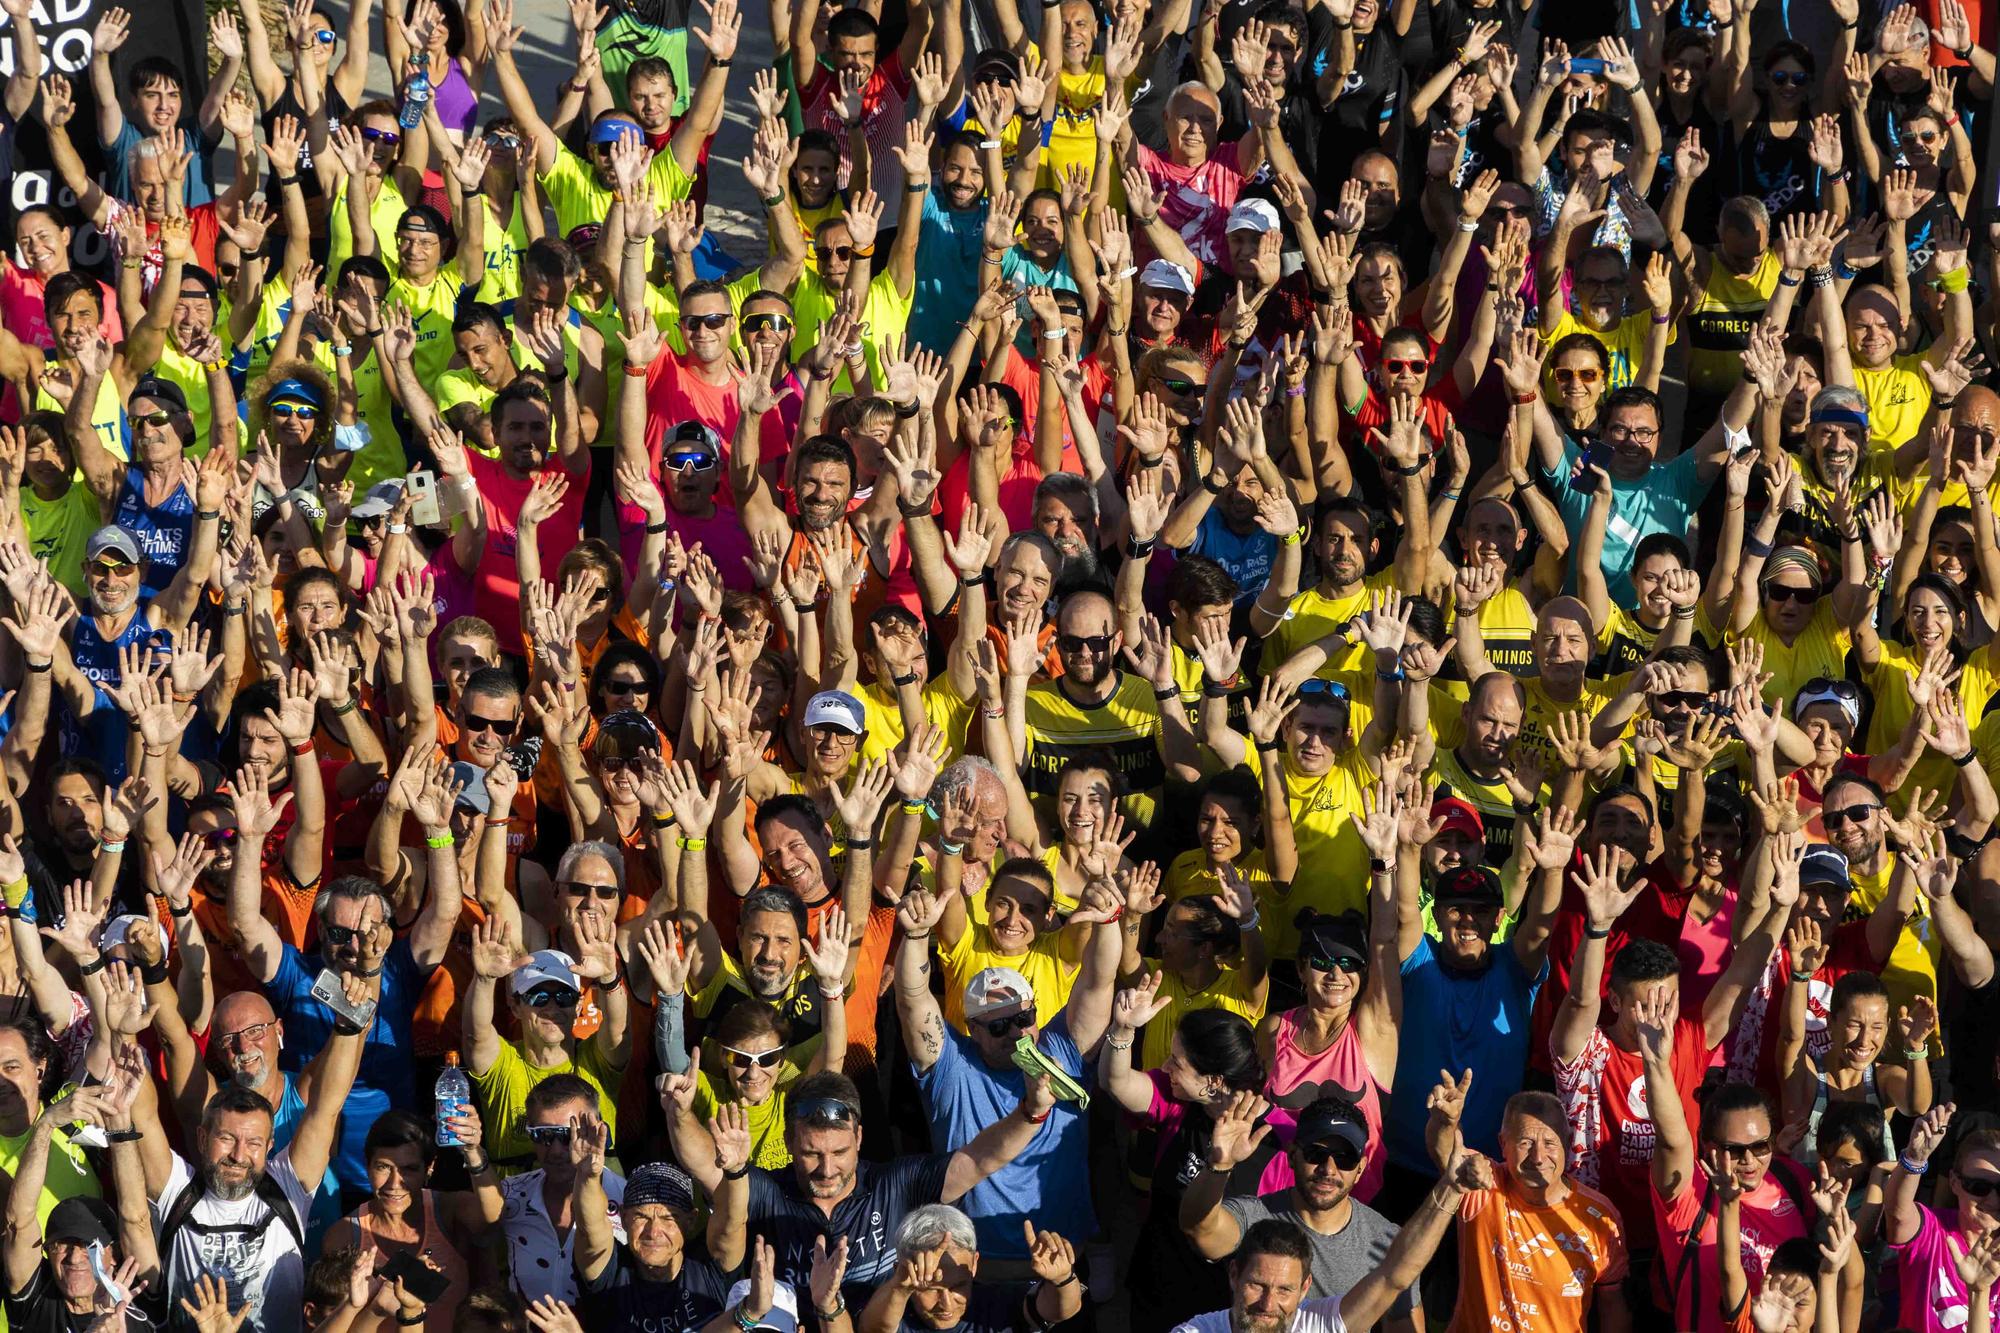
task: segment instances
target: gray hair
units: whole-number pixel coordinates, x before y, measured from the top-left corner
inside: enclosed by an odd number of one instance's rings
[[[950,764],[935,781],[930,793],[930,801],[941,810],[949,797],[961,791],[975,791],[982,776],[989,776],[996,782],[1002,782],[998,771],[991,761],[982,756],[966,755]]]
[[[1724,225],[1734,222],[1751,224],[1767,232],[1771,224],[1769,209],[1761,198],[1751,195],[1738,195],[1725,201],[1720,211],[1719,220]]]
[[[956,1249],[976,1252],[978,1247],[976,1231],[970,1218],[956,1207],[941,1203],[921,1206],[908,1214],[897,1230],[895,1244],[899,1254],[926,1252],[937,1249],[948,1242]]]
[[[624,860],[621,850],[602,840],[585,840],[571,845],[559,860],[554,878],[559,883],[570,880],[577,866],[587,857],[596,857],[609,864],[622,899],[626,887]]]
[[[1066,502],[1074,510],[1088,515],[1089,521],[1095,525],[1100,518],[1096,489],[1082,475],[1064,472],[1049,473],[1038,485],[1033,498],[1036,509],[1045,497],[1053,496]]]
[[[1843,385],[1831,385],[1821,389],[1811,400],[1808,413],[1809,417],[1823,410],[1830,409],[1847,410],[1865,414],[1869,411],[1866,397],[1857,389]]]
[[[324,927],[336,902],[343,900],[363,901],[372,898],[380,901],[384,915],[384,924],[394,927],[394,909],[388,894],[382,886],[363,876],[347,875],[332,879],[313,900],[312,911],[317,922]]]
[[[1030,529],[1011,534],[1003,543],[995,563],[996,569],[1023,545],[1034,546],[1044,559],[1053,578],[1062,567],[1064,558],[1052,540],[1038,531]]]

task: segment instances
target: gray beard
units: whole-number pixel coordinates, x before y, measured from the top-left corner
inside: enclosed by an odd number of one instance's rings
[[[206,1192],[221,1201],[227,1203],[239,1202],[250,1197],[254,1193],[263,1176],[263,1172],[255,1172],[248,1176],[240,1183],[225,1184],[215,1177],[213,1170],[204,1172],[204,1184]]]

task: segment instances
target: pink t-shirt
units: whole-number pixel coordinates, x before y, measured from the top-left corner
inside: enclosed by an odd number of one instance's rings
[[[532,477],[510,478],[499,462],[468,451],[468,466],[485,506],[489,534],[474,585],[474,613],[492,623],[504,651],[520,655],[525,647],[520,624],[520,582],[516,557],[518,534],[516,521],[532,486]],[[560,560],[578,543],[589,471],[587,458],[582,471],[570,475],[570,485],[560,509],[538,529],[538,546],[544,578],[553,582]]]
[[[1131,1123],[1156,1130],[1159,1153],[1155,1161],[1156,1179],[1160,1172],[1174,1172],[1184,1188],[1201,1169],[1204,1161],[1195,1161],[1201,1154],[1191,1154],[1189,1161],[1169,1160],[1176,1150],[1178,1137],[1187,1113],[1187,1106],[1173,1099],[1169,1077],[1163,1069],[1153,1069],[1144,1075],[1153,1085],[1152,1103],[1144,1116],[1126,1116]],[[1273,1152],[1266,1163],[1252,1193],[1259,1196],[1291,1188],[1295,1180],[1287,1152]],[[1282,1147],[1290,1143],[1297,1123],[1291,1112],[1274,1109],[1266,1115],[1274,1131],[1272,1137]]]
[[[1722,908],[1706,920],[1697,921],[1691,912],[1684,920],[1677,948],[1680,965],[1681,1013],[1697,1016],[1730,960],[1738,899],[1737,885],[1731,883]],[[1719,1045],[1713,1055],[1712,1064],[1719,1069],[1725,1062],[1725,1048]]]
[[[684,547],[691,549],[698,543],[713,562],[725,589],[739,591],[757,591],[745,561],[752,551],[750,539],[737,510],[723,506],[719,494],[714,512],[708,519],[681,513],[668,506],[667,518],[671,531],[678,534]],[[642,509],[620,500],[617,509],[620,528],[620,552],[629,575],[636,576],[639,555],[645,536],[646,518]]]
[[[735,387],[742,374],[731,366],[728,381],[721,385],[708,384],[695,372],[692,358],[667,349],[651,363],[646,383],[647,420],[646,443],[651,465],[657,476],[665,438],[674,427],[687,420],[699,421],[715,432],[720,442],[721,462],[726,476],[730,448],[740,411]],[[718,503],[725,503],[726,484],[718,494]],[[768,442],[769,426],[779,419],[770,418],[763,441]]]
[[[1160,218],[1180,235],[1191,253],[1204,264],[1218,264],[1226,253],[1226,220],[1246,182],[1238,166],[1238,142],[1219,143],[1214,153],[1200,166],[1180,165],[1142,143],[1135,144],[1139,163],[1161,199]]]
[[[54,350],[54,340],[46,320],[44,296],[48,279],[33,271],[14,264],[10,259],[0,258],[0,324],[21,341],[47,351]],[[104,315],[99,327],[101,336],[114,344],[123,340],[123,329],[115,293],[102,282],[97,282]]]
[[[1670,1286],[1683,1268],[1683,1249],[1693,1245],[1696,1257],[1688,1266],[1689,1279],[1674,1288],[1676,1302],[1673,1327],[1698,1333],[1722,1333],[1716,1211],[1705,1168],[1698,1163],[1677,1197],[1670,1201],[1650,1190],[1660,1245],[1657,1274]],[[1770,1258],[1782,1242],[1807,1235],[1811,1227],[1810,1183],[1803,1168],[1786,1158],[1775,1158],[1763,1181],[1741,1199],[1739,1234],[1741,1258],[1753,1300],[1760,1289]],[[1789,1189],[1778,1181],[1781,1171],[1793,1181]],[[1696,1216],[1701,1216],[1700,1230],[1695,1232]]]
[[[1956,1270],[1956,1257],[1966,1253],[1969,1238],[1958,1226],[1957,1209],[1948,1210],[1942,1216],[1919,1204],[1919,1228],[1910,1241],[1889,1247],[1897,1259],[1900,1297],[1897,1323],[1918,1333],[1955,1333],[1968,1324],[1969,1295]],[[2000,1318],[2000,1289],[1989,1295],[1989,1308],[1994,1318]]]
[[[1266,1096],[1277,1106],[1296,1112],[1323,1095],[1336,1095],[1356,1105],[1368,1126],[1369,1141],[1361,1178],[1352,1193],[1363,1202],[1371,1202],[1381,1187],[1387,1148],[1382,1135],[1382,1089],[1369,1069],[1355,1023],[1348,1022],[1327,1049],[1315,1055],[1301,1051],[1297,1042],[1297,1009],[1278,1014],[1272,1065],[1266,1085]]]

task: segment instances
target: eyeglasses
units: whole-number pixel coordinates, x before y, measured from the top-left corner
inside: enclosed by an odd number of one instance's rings
[[[1959,1186],[1967,1196],[1978,1199],[1986,1199],[2000,1192],[2000,1178],[1988,1176],[1972,1176],[1961,1173],[1955,1173]]]
[[[805,730],[817,740],[830,740],[844,744],[857,744],[860,738],[858,734],[850,732],[830,723],[813,724]]]
[[[539,1009],[550,1007],[569,1007],[577,1005],[581,998],[579,992],[561,985],[543,985],[530,990],[521,996],[522,1002],[530,1008]]]
[[[713,454],[703,451],[684,451],[667,454],[665,461],[669,471],[693,470],[699,473],[714,469],[719,461]]]
[[[223,827],[199,834],[210,847],[218,848],[233,844],[238,836],[238,830],[233,827]]]
[[[845,1102],[833,1098],[817,1097],[788,1102],[788,1113],[794,1120],[826,1126],[854,1126],[859,1124],[860,1114],[858,1109]]]
[[[1336,1168],[1343,1171],[1352,1170],[1359,1166],[1363,1158],[1362,1153],[1343,1140],[1301,1145],[1298,1150],[1302,1161],[1311,1166],[1319,1166],[1331,1161]]]
[[[372,936],[376,928],[374,924],[358,927],[349,927],[327,924],[320,927],[320,933],[323,943],[334,948],[344,948],[358,938]]]
[[[1783,87],[1788,86],[1802,88],[1806,86],[1810,80],[1810,76],[1804,71],[1789,72],[1781,71],[1771,71],[1768,76],[1773,87]]]
[[[1821,817],[1823,825],[1829,829],[1835,828],[1850,822],[1859,823],[1866,821],[1871,812],[1884,807],[1874,803],[1863,803],[1839,809],[1823,809]]]
[[[1320,972],[1330,972],[1336,970],[1349,975],[1359,975],[1364,969],[1364,964],[1359,960],[1347,955],[1305,955],[1304,960],[1309,967]]]
[[[1425,358],[1386,358],[1381,362],[1384,372],[1395,374],[1427,374],[1431,363]]]
[[[1159,385],[1170,393],[1179,396],[1189,395],[1204,387],[1192,379],[1163,375],[1156,378]]]
[[[778,332],[788,332],[793,326],[792,319],[784,314],[765,312],[743,316],[742,325],[745,332],[752,333],[763,331],[767,329]]]
[[[1791,602],[1803,604],[1815,603],[1821,595],[1819,588],[1812,586],[1798,587],[1773,583],[1765,586],[1765,595],[1773,602]]]
[[[852,245],[828,245],[820,247],[820,255],[824,258],[834,258],[845,261],[852,260],[854,252]]]
[[[1093,635],[1080,635],[1063,633],[1056,636],[1056,644],[1060,653],[1075,653],[1087,650],[1096,654],[1104,654],[1109,652],[1113,636],[1109,634]]]
[[[1632,427],[1621,425],[1607,426],[1603,433],[1607,440],[1616,441],[1629,440],[1643,444],[1652,442],[1660,435],[1658,429],[1653,427]]]
[[[719,312],[705,315],[682,315],[681,322],[683,328],[689,330],[700,328],[711,330],[720,330],[730,322],[732,317],[729,313]]]
[[[784,1058],[785,1052],[783,1046],[761,1052],[748,1052],[723,1045],[722,1049],[729,1055],[732,1066],[740,1070],[771,1068]]]
[[[1578,382],[1588,385],[1596,385],[1602,378],[1602,372],[1595,368],[1574,369],[1565,367],[1558,367],[1553,370],[1553,377],[1558,384],[1567,384]]]
[[[1656,704],[1663,707],[1693,709],[1701,706],[1706,703],[1708,697],[1705,693],[1692,691],[1668,691],[1654,697]]]
[[[1770,1155],[1773,1149],[1772,1138],[1766,1137],[1749,1143],[1717,1143],[1713,1145],[1718,1152],[1731,1159],[1759,1157]]]
[[[369,127],[363,127],[360,132],[364,140],[373,143],[378,143],[393,147],[401,144],[402,138],[400,132]]]
[[[132,416],[131,420],[134,425],[153,427],[164,427],[173,421],[173,412],[162,410],[157,410],[149,413]]]
[[[620,897],[622,892],[616,884],[594,884],[577,881],[560,881],[557,886],[562,892],[579,897],[598,897],[607,900],[614,900]]]
[[[970,1021],[977,1022],[993,1039],[1004,1039],[1014,1032],[1027,1030],[1033,1027],[1036,1021],[1036,1014],[1032,1008],[1015,1014],[993,1019]]]
[[[622,698],[638,694],[650,693],[651,689],[644,681],[610,680],[602,684],[601,689],[605,694]]]
[[[295,417],[302,421],[309,422],[315,421],[319,413],[319,409],[310,405],[286,403],[275,403],[270,406],[269,411],[272,417],[279,420],[289,420]]]
[[[221,1035],[219,1041],[224,1046],[247,1047],[260,1043],[269,1029],[276,1024],[260,1022],[245,1027],[235,1032]]]
[[[527,1137],[534,1143],[540,1145],[550,1144],[565,1145],[569,1143],[572,1136],[571,1126],[566,1125],[529,1125],[524,1127]]]
[[[518,719],[492,719],[469,713],[464,718],[463,728],[466,732],[490,731],[501,737],[512,736],[518,725]]]

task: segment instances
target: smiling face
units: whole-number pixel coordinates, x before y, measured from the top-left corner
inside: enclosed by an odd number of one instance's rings
[[[1074,847],[1088,846],[1116,803],[1109,775],[1098,769],[1072,768],[1060,776],[1056,793],[1057,819],[1065,842]]]
[[[428,1172],[419,1149],[415,1145],[405,1144],[390,1148],[379,1148],[369,1155],[367,1167],[374,1202],[390,1215],[400,1216],[411,1207],[427,1184]]]
[[[80,290],[69,295],[47,315],[53,341],[64,356],[73,360],[89,338],[97,334],[103,321],[102,310],[95,296],[90,291]]]
[[[938,180],[947,206],[954,211],[965,211],[974,207],[984,192],[985,184],[983,166],[976,146],[963,142],[954,142],[945,149]]]
[[[665,1275],[683,1253],[694,1219],[661,1202],[622,1206],[620,1213],[629,1248],[638,1267],[650,1274]]]
[[[207,1190],[227,1203],[249,1198],[264,1173],[273,1135],[272,1116],[266,1111],[225,1111],[216,1116],[212,1125],[203,1124],[196,1136]]]
[[[996,583],[999,599],[1009,620],[1029,619],[1040,621],[1051,590],[1055,572],[1042,549],[1031,542],[1018,542],[1005,549],[996,570]]]
[[[1101,596],[1074,596],[1064,602],[1058,613],[1056,647],[1067,678],[1086,691],[1093,690],[1111,680],[1116,671],[1117,656],[1122,643],[1110,600]]]
[[[1830,843],[1847,857],[1850,864],[1859,868],[1872,866],[1883,848],[1886,831],[1883,806],[1867,788],[1853,783],[1837,783],[1824,790],[1822,820]],[[1834,817],[1827,817],[1833,812],[1842,812]]]
[[[761,823],[759,832],[763,847],[762,865],[772,882],[789,889],[804,902],[814,903],[823,895],[829,870],[829,845],[824,829],[808,827],[805,818],[797,812],[786,811]]]
[[[1853,479],[1866,448],[1863,428],[1857,424],[1844,422],[1818,422],[1808,426],[1806,434],[1808,452],[1822,480],[1830,483]]]
[[[1913,589],[1905,601],[1904,622],[1911,645],[1923,652],[1947,645],[1964,630],[1954,610],[1942,594],[1932,587]]]
[[[16,229],[16,245],[22,263],[27,269],[44,278],[67,270],[71,237],[70,229],[60,225],[44,212],[35,211],[20,219]]]
[[[1706,84],[1711,63],[1711,53],[1704,44],[1692,44],[1683,48],[1667,61],[1663,71],[1666,89],[1676,97],[1685,97]]]
[[[1602,437],[1612,448],[1612,472],[1615,477],[1630,479],[1645,475],[1652,465],[1659,447],[1659,417],[1657,409],[1647,403],[1624,403],[1607,413]]]
[[[734,1100],[751,1106],[761,1105],[771,1096],[780,1072],[779,1063],[768,1058],[784,1048],[777,1033],[765,1031],[746,1035],[729,1044],[724,1050],[724,1076]],[[764,1057],[763,1062],[751,1057]]]
[[[1306,776],[1320,776],[1327,772],[1347,743],[1347,711],[1321,695],[1308,699],[1303,699],[1284,722],[1281,734],[1287,753]]]
[[[1351,283],[1352,298],[1357,309],[1366,316],[1377,319],[1391,318],[1401,304],[1403,292],[1403,280],[1400,267],[1392,258],[1380,253],[1372,253],[1362,258],[1355,268]],[[1247,268],[1239,265],[1238,272],[1246,272]]]
[[[1021,247],[1045,266],[1053,263],[1061,255],[1064,242],[1064,219],[1059,200],[1043,196],[1031,201],[1021,212]]]
[[[1926,554],[1925,570],[1945,578],[1962,588],[1967,584],[1976,554],[1975,541],[1972,529],[1965,522],[1941,518],[1935,525]]]
[[[795,480],[795,498],[800,520],[809,532],[822,532],[832,528],[845,514],[853,494],[853,470],[841,459],[813,459],[799,468]]]
[[[178,462],[182,454],[183,444],[180,425],[186,414],[170,400],[136,395],[128,404],[135,460],[157,468],[167,467]]]
[[[1212,93],[1204,88],[1185,90],[1170,98],[1164,117],[1167,148],[1172,160],[1181,166],[1200,166],[1212,156],[1219,138],[1222,119],[1219,102]]]
[[[1858,994],[1851,997],[1830,1016],[1827,1026],[1833,1060],[1849,1070],[1864,1070],[1872,1065],[1885,1047],[1889,1031],[1889,1006],[1886,996],[1875,994]]]
[[[1649,857],[1653,831],[1652,817],[1644,801],[1636,794],[1626,794],[1599,803],[1591,815],[1582,843],[1587,855],[1594,855],[1601,848],[1611,848],[1616,868],[1621,875],[1628,873]]]
[[[1537,1115],[1517,1112],[1504,1119],[1501,1135],[1502,1156],[1512,1176],[1531,1190],[1539,1194],[1560,1183],[1566,1166],[1565,1135],[1560,1127],[1551,1125]]]
[[[1094,540],[1094,521],[1087,510],[1080,510],[1069,495],[1049,491],[1036,498],[1032,521],[1033,529],[1052,540],[1066,559],[1081,559],[1089,554]]]
[[[547,458],[552,438],[552,418],[549,406],[533,398],[514,398],[499,406],[494,421],[495,442],[505,465],[519,479],[539,469]]]
[[[1889,295],[1876,289],[1866,289],[1850,296],[1846,313],[1850,350],[1855,360],[1865,369],[1879,369],[1887,364],[1896,352],[1902,328],[1902,320]]]
[[[1307,1289],[1307,1273],[1299,1261],[1289,1256],[1260,1253],[1237,1265],[1234,1270],[1234,1294],[1230,1320],[1231,1333],[1280,1333],[1290,1327]]]
[[[1522,534],[1519,521],[1511,505],[1497,499],[1491,498],[1475,502],[1466,512],[1458,529],[1462,549],[1474,564],[1510,566],[1519,552]]]
[[[1011,875],[998,879],[987,891],[987,907],[989,927],[996,953],[1009,957],[1018,957],[1028,953],[1041,933],[1052,925],[1052,903],[1047,887],[1039,881]]]
[[[1973,1235],[1980,1235],[2000,1224],[2000,1149],[1982,1146],[1965,1148],[1960,1151],[1951,1178],[1952,1190],[1958,1204],[1960,1227]]]
[[[671,125],[673,110],[677,100],[677,92],[671,75],[658,70],[627,77],[627,103],[634,117],[649,137],[665,133]]]
[[[1203,796],[1197,811],[1197,844],[1203,848],[1211,866],[1231,865],[1246,853],[1251,832],[1258,826],[1257,813],[1247,810],[1236,799],[1211,793]]]
[[[283,1042],[283,1029],[268,1001],[258,992],[242,991],[227,996],[216,1005],[211,1027],[210,1052],[220,1054],[231,1079],[238,1085],[259,1092],[275,1103],[278,1099],[266,1091],[273,1083]]]
[[[1666,576],[1684,568],[1677,555],[1666,551],[1655,551],[1636,563],[1631,575],[1640,608],[1650,623],[1661,624],[1672,614],[1673,606],[1666,592]]]

